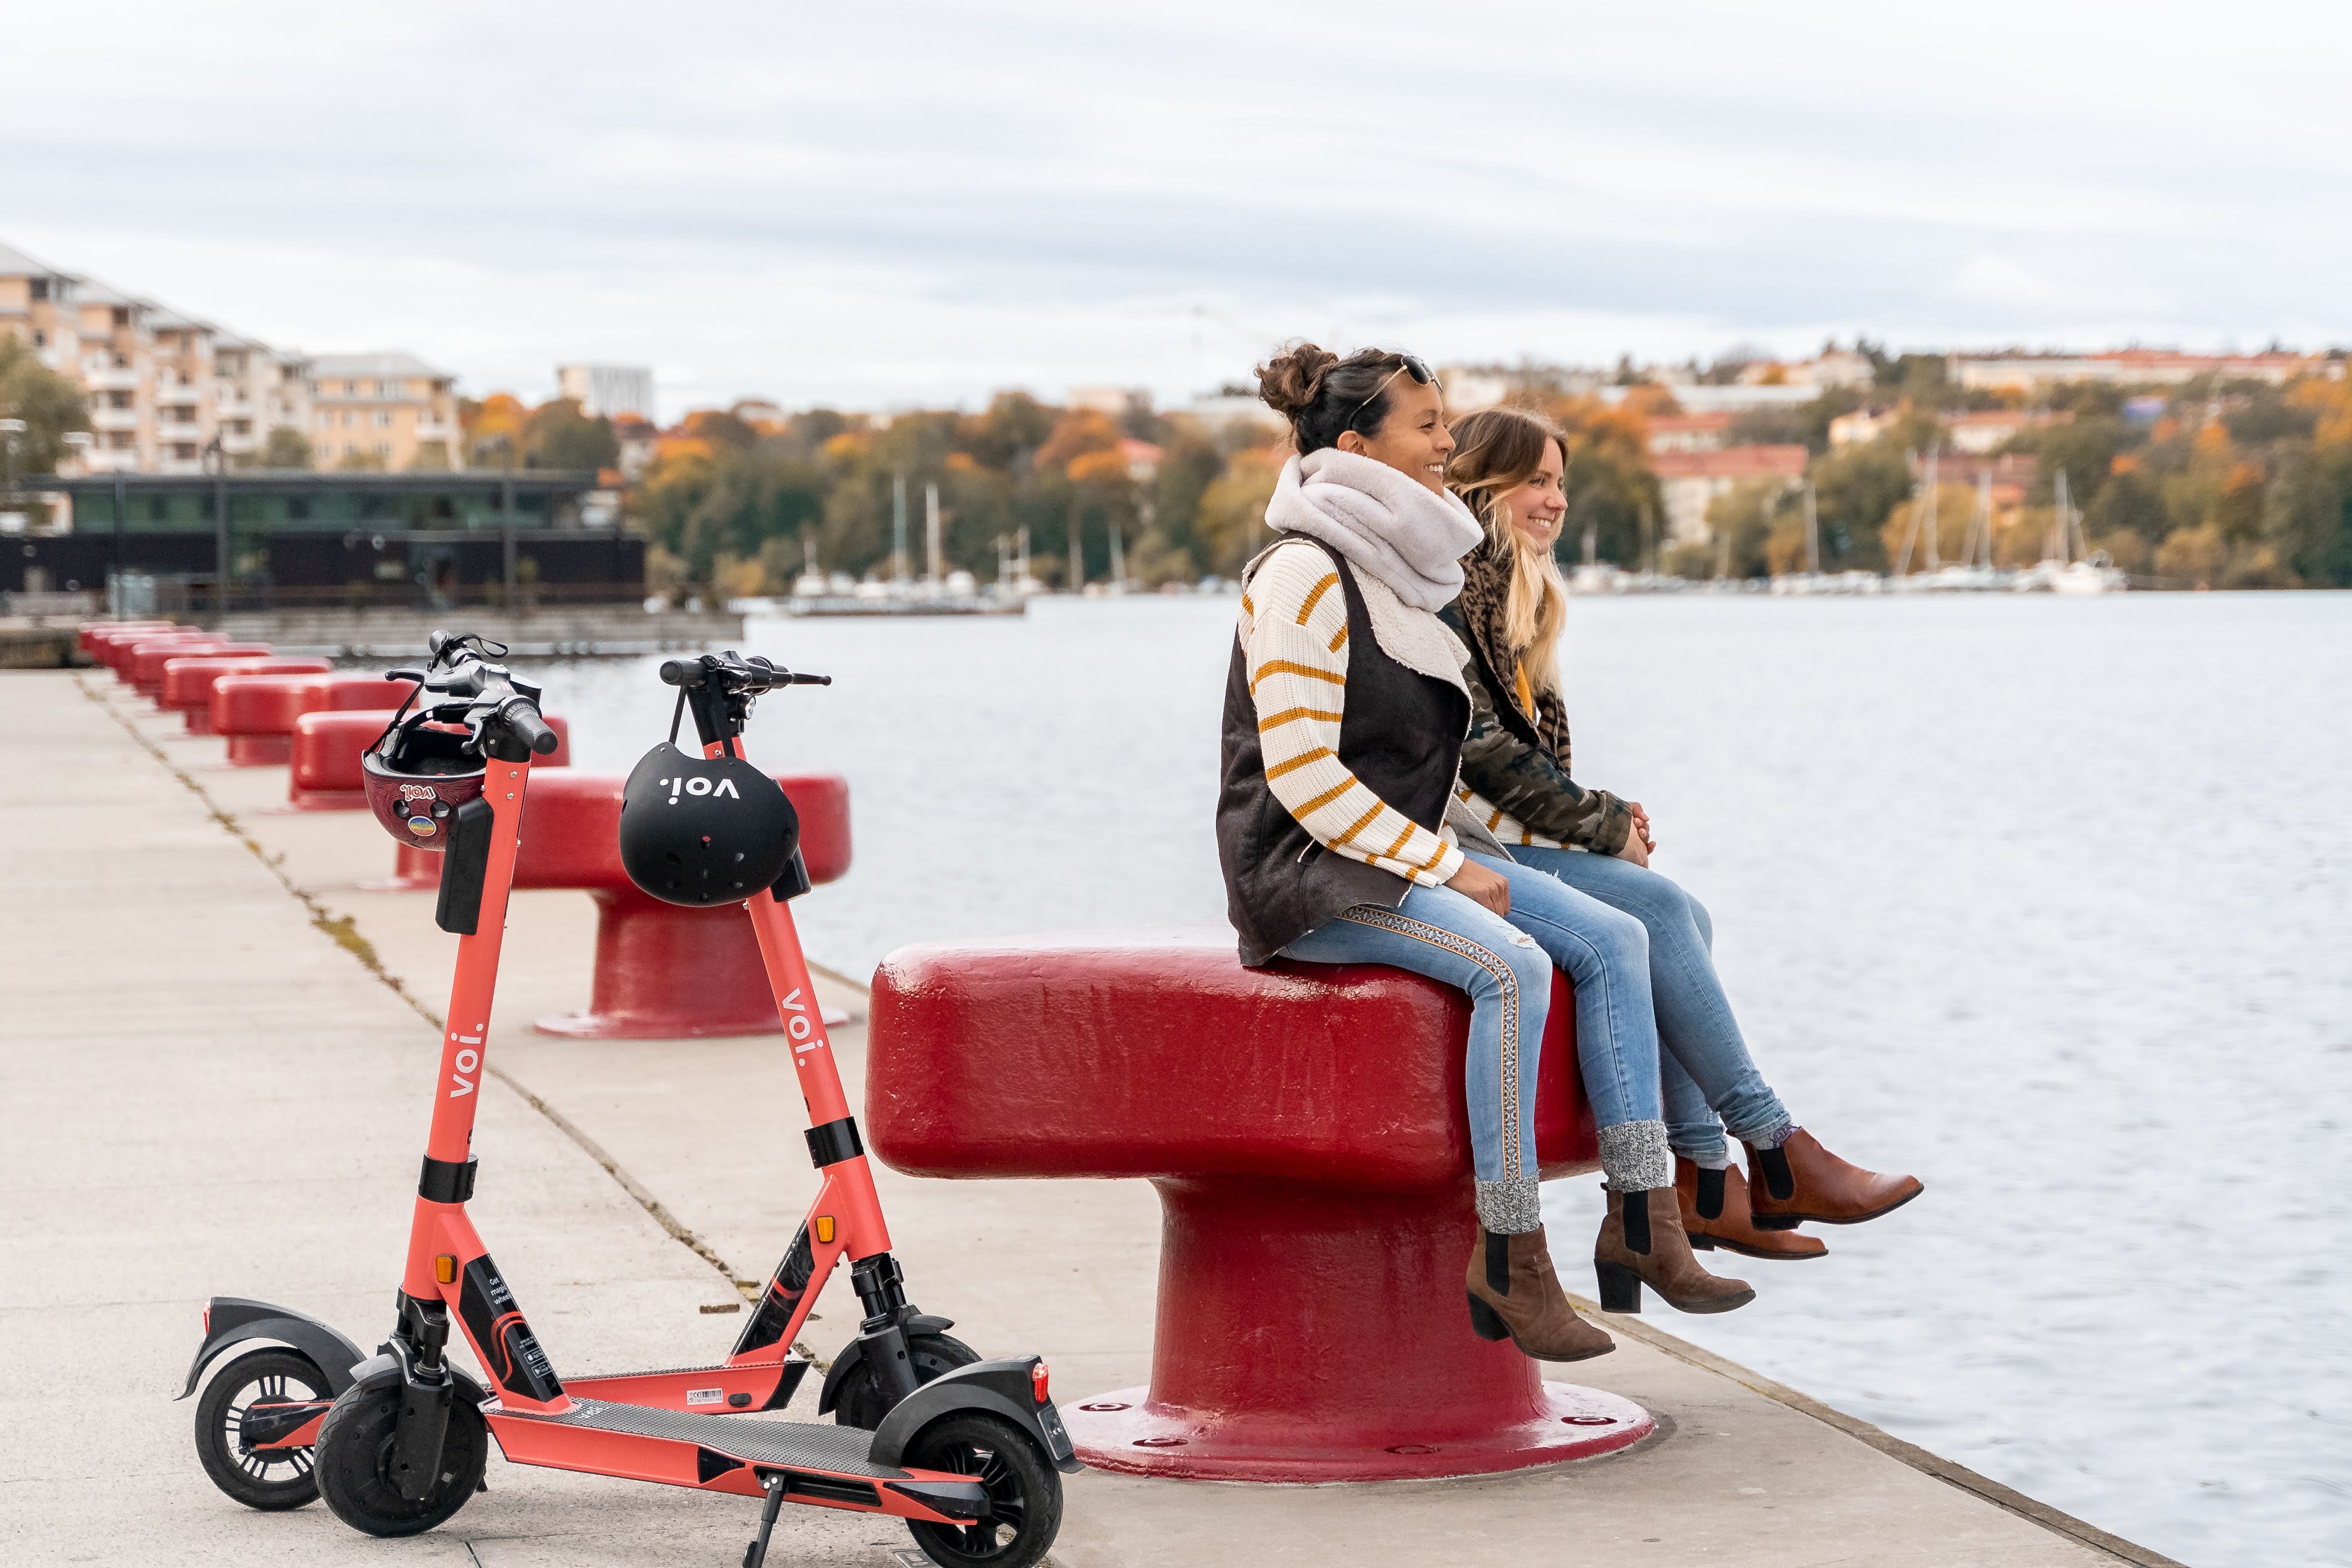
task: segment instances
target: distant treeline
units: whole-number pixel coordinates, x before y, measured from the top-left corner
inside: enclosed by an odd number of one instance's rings
[[[728,414],[691,415],[632,493],[630,517],[656,543],[656,567],[675,586],[707,585],[725,594],[784,591],[800,569],[806,538],[826,571],[887,572],[895,479],[908,483],[910,551],[920,569],[923,487],[939,486],[949,560],[988,576],[997,539],[1028,529],[1034,572],[1050,584],[1074,582],[1073,550],[1089,582],[1108,576],[1112,526],[1120,531],[1129,576],[1149,585],[1234,574],[1265,540],[1261,517],[1283,455],[1271,423],[1210,426],[1138,405],[1117,416],[1004,393],[982,413],[922,412],[877,421],[821,409],[756,426]],[[1993,556],[2004,567],[2040,560],[2050,534],[2056,475],[2064,471],[2088,541],[2128,572],[2191,586],[2352,586],[2352,385],[2315,377],[2275,386],[2257,381],[2144,390],[2088,384],[2061,388],[2034,405],[2051,422],[2020,432],[2005,450],[2032,457],[2023,497],[2007,494],[1992,522]],[[1822,570],[1888,571],[1895,563],[1916,502],[1914,456],[1942,441],[1941,422],[1957,412],[2018,405],[2016,395],[1948,386],[1939,355],[1887,359],[1876,387],[1832,389],[1806,405],[1742,415],[1727,436],[1731,444],[1803,444],[1816,496]],[[1803,566],[1802,491],[1769,480],[1740,486],[1709,510],[1716,541],[1678,551],[1663,546],[1663,500],[1646,452],[1649,417],[1675,411],[1669,387],[1638,387],[1615,405],[1585,396],[1522,395],[1567,430],[1570,446],[1562,557],[1578,558],[1590,533],[1598,560],[1702,575],[1757,576]],[[1832,447],[1830,422],[1866,406],[1892,412],[1874,440]],[[1938,497],[1946,556],[1953,554],[1975,498],[1953,484]]]
[[[1803,442],[1813,453],[1807,472],[1816,489],[1823,570],[1889,570],[1911,531],[1916,472],[1912,458],[1940,441],[1944,417],[1963,411],[2026,406],[2049,421],[2020,432],[2000,450],[2034,458],[2022,503],[1996,511],[1992,539],[1996,565],[2024,566],[2040,558],[2050,532],[2058,475],[2064,473],[2091,548],[2105,550],[2124,571],[2189,587],[2352,586],[2352,384],[2315,375],[2275,385],[2256,379],[2139,388],[2084,383],[2057,388],[2032,403],[2016,395],[1948,386],[1938,356],[1907,356],[1884,370],[1877,389],[1837,389],[1795,409],[1743,415],[1731,434],[1739,442]],[[1804,551],[1801,493],[1749,485],[1717,501],[1708,519],[1730,547],[1732,576],[1801,569]],[[1872,441],[1832,448],[1826,436],[1831,420],[1860,407],[1892,405],[1895,420]],[[1945,485],[1937,498],[1948,557],[1973,504],[1965,486]]]

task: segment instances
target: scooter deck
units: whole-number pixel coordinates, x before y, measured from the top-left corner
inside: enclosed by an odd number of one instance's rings
[[[812,1469],[876,1480],[909,1479],[908,1470],[871,1463],[867,1457],[873,1435],[861,1429],[711,1413],[685,1412],[576,1397],[569,1410],[556,1415],[503,1411],[494,1405],[486,1414],[509,1449],[508,1434],[526,1426],[546,1426],[693,1445],[749,1465]]]
[[[577,1397],[561,1415],[507,1411],[494,1405],[485,1412],[490,1428],[509,1461],[621,1477],[669,1485],[945,1523],[959,1523],[987,1517],[992,1504],[984,1486],[975,1477],[925,1470],[911,1471],[869,1461],[872,1434],[854,1428],[653,1408]]]

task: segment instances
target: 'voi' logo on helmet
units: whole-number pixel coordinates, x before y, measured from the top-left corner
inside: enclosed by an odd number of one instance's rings
[[[674,805],[679,802],[681,786],[686,795],[699,796],[709,795],[714,798],[734,798],[740,800],[740,796],[731,779],[721,779],[714,785],[710,779],[698,775],[688,777],[657,779],[657,784],[668,785],[670,793],[667,804]]]

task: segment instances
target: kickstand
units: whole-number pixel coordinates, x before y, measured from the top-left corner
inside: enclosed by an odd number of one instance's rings
[[[772,1531],[780,1512],[784,1491],[784,1477],[780,1473],[769,1475],[763,1482],[766,1497],[757,1536],[747,1547],[741,1568],[762,1568]]]

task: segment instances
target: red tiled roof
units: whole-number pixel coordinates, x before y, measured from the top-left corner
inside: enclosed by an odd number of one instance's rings
[[[1810,454],[1802,445],[1768,445],[1738,447],[1696,452],[1671,451],[1650,454],[1650,468],[1662,480],[1694,479],[1801,478]]]
[[[1736,417],[1730,411],[1685,415],[1651,416],[1646,424],[1653,434],[1668,433],[1697,433],[1727,430]]]

